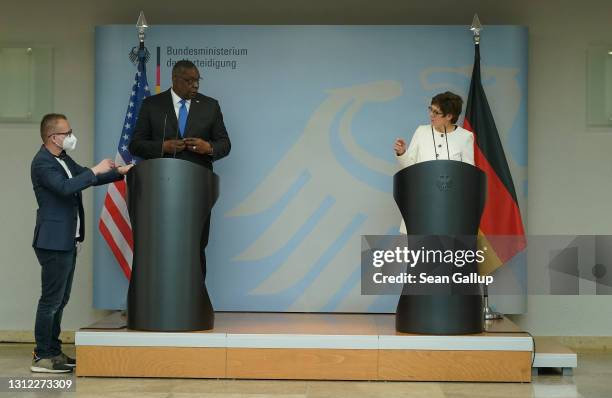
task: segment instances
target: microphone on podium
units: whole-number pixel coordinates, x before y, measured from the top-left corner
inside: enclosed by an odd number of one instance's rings
[[[163,147],[165,139],[166,126],[167,120],[167,111],[164,116],[163,133],[161,148],[161,152],[160,157],[163,157],[164,154]]]

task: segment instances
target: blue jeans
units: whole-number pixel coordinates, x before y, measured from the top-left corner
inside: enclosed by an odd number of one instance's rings
[[[69,251],[58,251],[34,248],[35,252],[42,269],[41,276],[41,294],[38,304],[35,324],[36,356],[43,358],[49,358],[61,354],[61,341],[59,337],[61,330],[61,321],[64,308],[69,301],[76,261],[76,247]]]

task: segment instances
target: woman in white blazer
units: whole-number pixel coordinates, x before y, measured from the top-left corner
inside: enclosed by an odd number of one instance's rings
[[[463,100],[457,95],[450,92],[444,92],[433,97],[429,108],[429,116],[431,124],[418,126],[413,135],[410,145],[406,149],[406,142],[400,138],[395,141],[394,148],[398,162],[402,168],[421,162],[439,159],[460,161],[474,165],[474,138],[471,132],[460,127],[456,123],[462,110]],[[406,234],[406,228],[402,219],[400,228],[400,232]]]

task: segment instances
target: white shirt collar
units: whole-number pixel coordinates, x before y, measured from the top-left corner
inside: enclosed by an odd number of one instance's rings
[[[173,104],[176,106],[180,106],[180,101],[182,101],[182,98],[176,94],[172,88],[169,90],[171,91],[171,95],[173,100]],[[185,102],[187,107],[189,107],[191,100],[187,99]]]

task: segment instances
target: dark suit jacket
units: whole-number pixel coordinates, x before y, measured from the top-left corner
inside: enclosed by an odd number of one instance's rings
[[[131,154],[145,159],[149,159],[162,157],[162,141],[170,139],[181,138],[178,128],[178,123],[170,89],[162,93],[146,98],[143,102],[135,128],[133,137],[129,147]],[[201,138],[211,143],[213,147],[213,155],[201,155],[187,150],[177,153],[175,157],[200,164],[212,170],[212,162],[227,156],[231,148],[230,140],[223,121],[223,116],[218,103],[215,99],[198,93],[195,98],[191,100],[184,137],[192,137]],[[173,154],[164,154],[163,157],[173,157]]]
[[[91,169],[80,166],[69,156],[63,153],[62,157],[73,177],[69,178],[65,170],[52,153],[42,146],[33,159],[31,165],[31,179],[38,206],[33,242],[33,247],[42,249],[66,251],[74,248],[77,222],[77,213],[80,219],[80,228],[78,241],[84,241],[84,214],[81,191],[92,185],[100,185],[119,180],[124,177],[115,171],[95,176]]]

